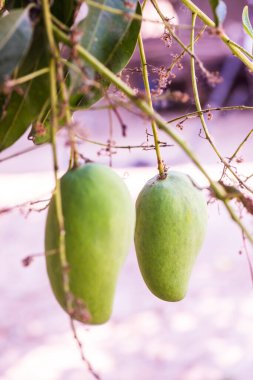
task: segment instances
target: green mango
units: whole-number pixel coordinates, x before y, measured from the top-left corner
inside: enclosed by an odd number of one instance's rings
[[[161,179],[157,176],[148,181],[139,195],[136,204],[136,217],[135,244],[137,257],[141,273],[146,284],[152,293],[163,300],[168,301],[178,301],[184,298],[186,294],[190,277],[194,263],[198,254],[204,239],[207,222],[207,205],[204,196],[201,191],[196,188],[190,178],[185,174],[170,170],[165,179]]]
[[[74,307],[73,318],[88,324],[100,324],[106,322],[111,315],[114,295],[118,275],[133,239],[135,222],[135,210],[133,202],[126,186],[120,177],[110,168],[93,163],[67,172],[60,180],[63,212],[65,228],[66,255],[69,266],[69,273],[70,289]],[[54,295],[66,312],[66,295],[63,290],[63,275],[59,255],[59,229],[56,215],[55,198],[50,201],[46,224],[45,240],[46,262],[48,275]]]

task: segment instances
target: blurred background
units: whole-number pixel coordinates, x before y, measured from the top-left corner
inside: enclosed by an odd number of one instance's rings
[[[252,285],[247,254],[252,255],[252,248],[245,249],[241,233],[220,204],[210,202],[207,238],[193,272],[187,297],[179,303],[166,303],[154,297],[147,289],[139,272],[133,246],[120,275],[112,318],[106,325],[90,328],[77,323],[78,333],[83,344],[85,354],[103,380],[157,380],[252,380],[253,366],[253,312]],[[93,379],[81,359],[66,315],[59,307],[50,289],[43,256],[46,210],[41,210],[47,203],[32,205],[23,203],[38,199],[47,200],[53,188],[52,158],[50,146],[40,146],[29,153],[8,160],[4,159],[32,146],[27,134],[13,146],[0,155],[0,248],[0,284],[1,300],[0,327],[0,380],[68,380]],[[118,115],[103,108],[107,102],[103,100],[95,105],[94,110],[76,112],[73,117],[77,127],[80,161],[91,160],[113,166],[126,183],[134,199],[148,179],[156,175],[155,151],[146,147],[153,143],[149,123],[137,114],[118,107]],[[163,94],[156,94],[164,68],[168,68],[182,49],[164,33],[164,27],[156,23],[144,22],[142,31],[149,67],[151,88],[154,92],[154,106],[168,122],[195,110],[187,54],[172,70],[173,75],[165,82]],[[215,85],[197,68],[197,75],[202,107],[216,107],[245,105],[252,106],[252,76],[217,38],[206,31],[196,46],[196,53],[209,72],[218,72],[223,81]],[[213,111],[207,126],[223,156],[229,158],[252,129],[252,111]],[[192,118],[181,124],[176,120],[169,124],[191,147],[214,179],[219,179],[222,166],[207,141],[202,137],[199,118]],[[169,146],[162,148],[163,159],[169,167],[188,173],[203,187],[208,184],[181,150],[164,134],[160,132],[160,141]],[[244,5],[253,6],[246,1],[227,1],[228,13],[224,27],[230,38],[252,51],[252,44],[243,31],[241,16]],[[160,0],[159,4],[165,16],[175,24],[175,31],[185,44],[189,44],[189,29],[191,14],[179,1]],[[253,157],[251,136],[238,155],[235,166],[241,175],[247,176],[253,173]],[[143,90],[138,50],[122,76],[134,87]],[[68,140],[65,130],[58,135],[58,149],[61,172],[67,170],[69,155]],[[28,268],[22,267],[22,260],[30,254],[40,254]],[[194,2],[212,17],[208,0]],[[144,17],[148,19],[158,19],[152,7],[148,5]],[[252,219],[245,217],[244,221],[252,230]],[[126,133],[126,138],[122,132],[122,125]]]

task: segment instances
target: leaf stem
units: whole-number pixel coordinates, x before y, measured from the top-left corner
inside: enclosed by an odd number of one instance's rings
[[[148,106],[153,110],[153,106],[150,88],[149,82],[148,75],[147,63],[145,53],[143,42],[141,35],[141,33],[139,33],[138,40],[138,45],[139,49],[142,68],[142,72],[143,80],[146,92]],[[151,123],[151,124],[154,140],[155,148],[157,160],[158,168],[160,178],[162,179],[166,177],[166,173],[164,164],[162,158],[159,146],[159,140],[156,123],[152,118]]]

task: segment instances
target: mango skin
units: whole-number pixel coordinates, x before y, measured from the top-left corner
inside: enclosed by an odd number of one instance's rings
[[[112,310],[115,287],[120,269],[128,252],[134,235],[135,215],[134,204],[126,186],[121,178],[110,168],[96,164],[88,164],[80,168],[69,171],[60,180],[65,229],[66,252],[69,268],[70,289],[75,298],[75,303],[85,306],[83,311],[78,310],[74,311],[74,319],[90,324],[100,324],[106,322],[110,317]],[[54,295],[66,312],[66,299],[62,285],[62,272],[58,253],[46,256],[47,271]],[[45,243],[45,251],[58,250],[59,244],[59,231],[56,216],[54,196],[49,207],[46,224]]]
[[[157,176],[148,181],[139,195],[136,204],[136,215],[135,245],[138,262],[143,278],[150,291],[159,298],[166,301],[178,301],[184,298],[186,294],[192,269],[204,239],[207,223],[207,205],[204,196],[201,191],[196,188],[188,176],[182,173],[174,171],[169,171],[167,177],[162,180]]]

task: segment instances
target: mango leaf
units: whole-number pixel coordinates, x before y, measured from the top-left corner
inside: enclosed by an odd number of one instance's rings
[[[242,21],[245,32],[253,39],[253,30],[251,22],[249,18],[249,15],[248,6],[245,6],[243,10],[242,17]]]
[[[101,5],[108,6],[124,12],[126,14],[115,14],[107,10],[99,9],[91,6],[87,16],[78,26],[79,31],[83,34],[79,43],[113,72],[117,73],[123,69],[129,61],[134,51],[142,22],[128,15],[135,14],[141,15],[141,8],[137,0],[131,0],[127,2],[123,0],[97,0]],[[71,105],[75,108],[87,108],[93,104],[103,96],[110,83],[99,76],[98,73],[84,63],[84,75],[82,76],[75,72],[71,72],[71,82],[70,86],[71,98]],[[95,82],[99,82],[99,87],[92,83]],[[84,76],[89,81],[83,81]],[[88,82],[88,88],[84,87]]]
[[[0,120],[0,151],[1,151],[13,144],[25,132],[32,122],[36,120],[49,96],[50,91],[48,74],[45,74],[34,79],[22,85],[18,91],[13,91],[10,98],[6,97]],[[21,77],[28,74],[45,67],[48,67],[50,56],[46,34],[42,26],[38,26],[35,31],[33,41],[25,59],[17,73],[17,77]]]
[[[219,27],[224,21],[226,17],[227,13],[227,8],[226,3],[222,0],[209,0],[211,7],[213,11],[216,27]]]
[[[30,11],[30,6],[25,9],[19,10],[14,10],[10,12],[7,16],[0,18],[0,86],[8,76],[10,76],[23,59],[27,52],[31,43],[33,34],[33,24],[31,20],[29,15]]]

